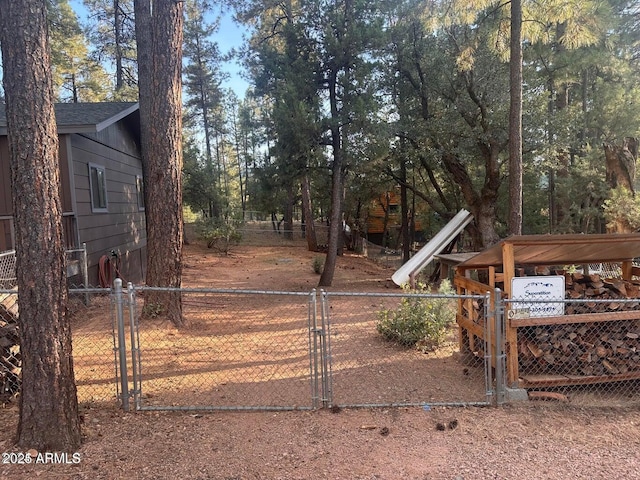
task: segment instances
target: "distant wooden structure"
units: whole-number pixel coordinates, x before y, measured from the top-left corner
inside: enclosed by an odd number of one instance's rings
[[[385,234],[392,236],[394,243],[397,243],[400,233],[402,221],[400,201],[399,195],[393,191],[387,191],[371,202],[367,210],[366,225],[366,234],[369,241],[378,245],[383,245]],[[414,220],[414,232],[420,232],[423,228],[422,223],[416,218]]]

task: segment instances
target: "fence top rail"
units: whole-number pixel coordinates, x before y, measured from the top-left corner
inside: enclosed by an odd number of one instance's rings
[[[302,296],[307,297],[315,292],[313,291],[300,292],[282,291],[260,290],[226,289],[212,288],[185,288],[163,287],[133,286],[135,291],[179,292],[182,293],[211,293],[234,294],[251,294],[291,296]]]
[[[110,288],[101,288],[95,287],[93,288],[69,288],[68,292],[70,293],[68,294],[82,294],[89,293],[104,294],[108,294],[112,293],[112,289]]]
[[[640,298],[610,298],[606,299],[602,298],[580,298],[576,299],[566,298],[516,298],[505,299],[502,300],[507,304],[524,304],[522,303],[530,304],[537,303],[546,304],[551,303],[582,304],[586,303],[601,304],[624,303],[636,304],[640,302]]]
[[[113,290],[110,288],[69,288],[68,290],[69,294],[83,294],[87,293],[106,294],[110,294]],[[0,288],[0,295],[5,293],[9,294],[13,294],[17,293],[17,287],[13,289],[6,289]]]
[[[329,297],[332,296],[357,297],[386,297],[405,298],[409,297],[413,298],[448,299],[486,299],[488,295],[472,294],[465,295],[455,294],[441,294],[419,293],[397,293],[375,292],[329,292],[321,290],[322,295]]]
[[[4,251],[0,252],[0,257],[4,256],[15,255],[16,253],[16,251],[14,250],[6,250],[8,251]]]

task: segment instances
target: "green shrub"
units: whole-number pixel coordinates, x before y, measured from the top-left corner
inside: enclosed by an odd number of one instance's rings
[[[236,225],[232,221],[228,221],[208,218],[196,221],[196,232],[199,238],[207,241],[207,247],[221,252],[227,254],[231,246],[239,244],[242,237]]]
[[[377,331],[386,339],[407,347],[416,347],[423,351],[435,351],[444,341],[449,328],[455,320],[455,302],[447,298],[435,298],[416,295],[432,292],[430,287],[421,283],[414,291],[406,285],[404,289],[407,294],[396,309],[383,309],[378,312]],[[439,294],[454,294],[450,284],[446,279],[439,288]]]

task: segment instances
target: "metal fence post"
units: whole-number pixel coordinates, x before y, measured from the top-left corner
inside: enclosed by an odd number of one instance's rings
[[[505,404],[506,391],[505,378],[505,359],[506,357],[504,345],[505,319],[505,306],[500,289],[496,288],[495,291],[495,351],[496,367],[495,371],[496,385],[496,402],[498,406]]]
[[[114,282],[114,298],[116,305],[116,312],[118,347],[118,353],[120,373],[122,407],[125,411],[129,411],[129,398],[128,379],[126,353],[126,345],[123,306],[123,297],[122,280],[118,278]]]
[[[82,243],[81,260],[81,269],[85,291],[89,288],[88,275],[87,252],[87,248],[86,243]],[[85,302],[84,300],[85,305],[89,305],[90,299],[89,294],[87,291],[85,294]]]
[[[317,309],[316,290],[314,289],[310,292],[309,305],[309,316],[308,320],[309,336],[309,346],[310,350],[309,354],[310,360],[311,384],[312,408],[316,409],[319,408],[320,389],[319,385],[320,377],[320,372],[318,355],[319,349],[317,313]]]
[[[487,292],[484,299],[484,349],[485,353],[484,357],[485,379],[486,396],[487,402],[491,403],[496,392],[493,383],[493,376],[492,369],[494,362],[496,352],[493,351],[492,346],[491,331],[495,329],[496,321],[496,313],[495,308],[491,309],[491,296],[489,292]],[[495,364],[497,368],[497,361],[495,361]]]
[[[330,325],[328,299],[327,292],[321,289],[321,348],[322,370],[322,396],[323,406],[326,407],[333,404],[332,391],[330,339]]]
[[[141,390],[140,386],[139,365],[138,361],[139,359],[139,344],[137,334],[137,325],[135,291],[132,283],[128,281],[127,288],[127,297],[129,316],[131,350],[133,387],[133,394],[135,409],[139,411],[140,405],[140,394]]]

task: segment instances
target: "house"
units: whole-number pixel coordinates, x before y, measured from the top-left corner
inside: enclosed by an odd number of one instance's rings
[[[140,121],[138,104],[129,102],[55,104],[55,110],[59,139],[59,152],[64,234],[67,249],[75,249],[86,243],[89,285],[99,285],[100,273],[115,273],[116,264],[121,277],[126,281],[138,282],[143,281],[146,255],[146,233],[143,172],[140,151]],[[15,244],[6,117],[4,105],[0,105],[0,251],[15,249]],[[106,264],[111,272],[105,272]]]
[[[400,197],[395,191],[387,191],[371,202],[367,210],[366,225],[366,230],[367,238],[370,242],[381,245],[394,247],[400,243],[401,225],[402,221],[400,203]],[[422,230],[422,225],[419,218],[415,218],[414,233],[420,233]]]

